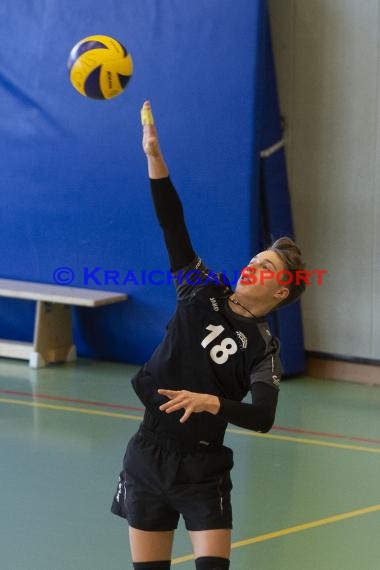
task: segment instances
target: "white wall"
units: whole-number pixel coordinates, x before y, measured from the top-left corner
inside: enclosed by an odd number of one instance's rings
[[[310,269],[328,269],[328,275],[320,288],[313,283],[304,294],[303,304],[306,350],[360,357],[380,359],[380,223],[379,219],[380,163],[380,0],[270,0],[269,4],[281,109],[286,121],[286,148],[289,180],[296,236]]]

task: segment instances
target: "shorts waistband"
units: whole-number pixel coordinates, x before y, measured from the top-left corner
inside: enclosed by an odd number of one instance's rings
[[[212,450],[220,449],[224,446],[222,442],[213,442],[201,441],[192,443],[173,439],[169,434],[162,432],[154,432],[152,431],[142,423],[139,428],[138,433],[143,437],[165,449],[171,451],[176,451],[184,453],[189,453],[199,451],[206,452]]]

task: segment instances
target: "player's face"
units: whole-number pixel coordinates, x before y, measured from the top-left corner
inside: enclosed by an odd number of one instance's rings
[[[288,289],[282,285],[278,273],[286,268],[280,256],[274,251],[266,250],[259,253],[251,259],[249,263],[243,271],[237,283],[236,292],[242,294],[247,298],[258,299],[265,301],[272,302],[276,301],[279,302],[288,294]]]

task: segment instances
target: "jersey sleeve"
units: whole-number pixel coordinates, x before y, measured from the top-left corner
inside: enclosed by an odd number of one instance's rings
[[[193,249],[188,231],[186,226],[182,204],[177,192],[170,178],[167,177],[159,179],[150,179],[151,192],[153,203],[158,221],[162,229],[172,272],[177,271],[190,263],[195,257],[195,253]]]
[[[220,399],[220,409],[218,413],[225,420],[239,427],[263,433],[270,431],[274,423],[278,399],[278,390],[264,383],[254,383],[251,387],[252,404],[221,398]]]
[[[165,242],[169,257],[172,276],[172,280],[176,286],[178,299],[182,300],[194,293],[197,287],[202,287],[211,283],[217,285],[226,286],[226,280],[222,274],[218,274],[207,268],[198,255],[194,252],[186,225],[181,201],[170,177],[158,179],[150,179],[151,190],[153,202],[158,221],[163,231]]]
[[[223,287],[227,290],[228,286],[225,276],[210,269],[206,266],[199,256],[196,255],[191,262],[177,271],[172,273],[172,278],[176,288],[178,300],[183,300],[194,294],[198,288],[213,284],[212,285]]]
[[[262,332],[263,338],[266,344],[265,355],[253,367],[250,374],[250,384],[251,388],[252,404],[244,403],[222,398],[220,398],[220,407],[219,414],[227,421],[233,424],[253,431],[264,432],[268,432],[272,427],[274,422],[278,399],[279,387],[282,374],[282,368],[279,356],[280,348],[280,344],[277,337],[272,337],[266,324],[262,324]]]
[[[250,374],[250,381],[251,387],[259,383],[263,383],[277,390],[278,392],[282,375],[282,367],[279,355],[280,351],[280,343],[278,337],[270,337],[267,343],[267,349],[264,358],[255,364]]]

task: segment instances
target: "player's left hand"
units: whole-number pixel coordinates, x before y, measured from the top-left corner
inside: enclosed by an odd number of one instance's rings
[[[220,402],[218,397],[210,394],[196,393],[185,390],[175,391],[174,390],[158,389],[159,394],[168,397],[169,401],[159,407],[160,410],[167,413],[170,413],[178,410],[184,408],[185,412],[180,419],[180,423],[185,423],[192,413],[208,412],[214,414],[214,415],[218,413],[220,406]]]

